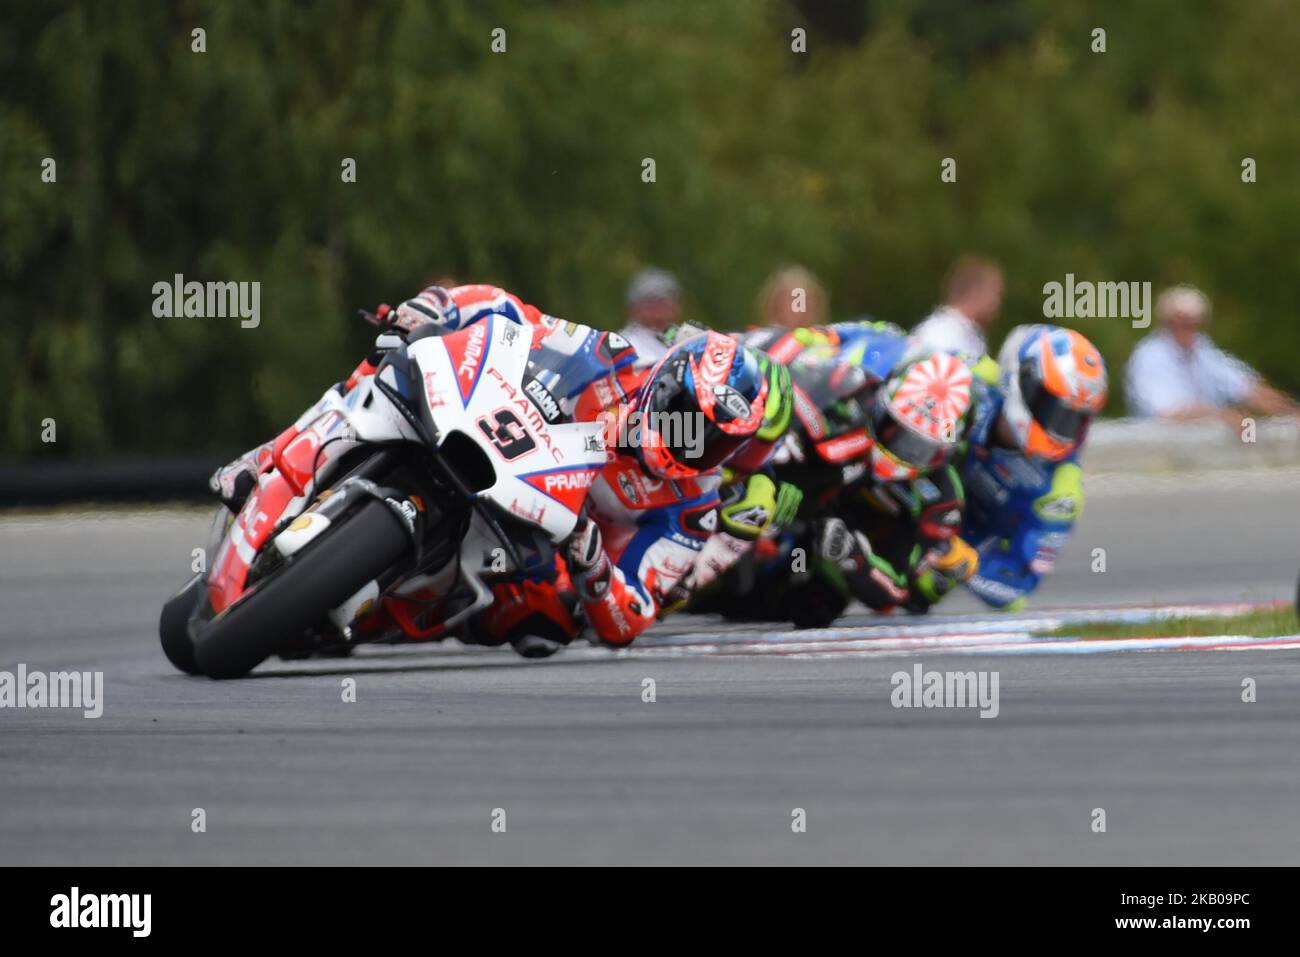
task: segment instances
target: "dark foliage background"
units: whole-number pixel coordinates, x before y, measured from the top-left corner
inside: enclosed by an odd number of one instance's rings
[[[620,323],[624,283],[642,263],[661,264],[680,273],[692,317],[728,327],[754,320],[756,289],[776,265],[798,260],[824,277],[836,319],[866,312],[910,324],[933,305],[943,271],[958,252],[981,251],[1006,263],[1009,287],[1003,327],[1041,317],[1043,283],[1065,278],[1196,282],[1216,300],[1216,338],[1289,389],[1300,388],[1295,308],[1300,248],[1299,4],[1287,0],[1060,3],[1055,0],[813,0],[493,1],[68,2],[0,5],[0,451],[10,461],[241,448],[272,434],[355,362],[368,338],[353,309],[404,296],[438,274],[501,283],[555,314],[600,326]],[[192,280],[261,281],[261,326],[243,330],[236,319],[155,319],[152,286],[179,273]],[[1140,333],[1117,319],[1084,323],[1117,371]],[[958,160],[958,182],[940,183],[942,158]],[[41,444],[41,420],[56,418],[59,442]],[[808,53],[790,52],[793,28],[808,30]],[[1241,182],[1242,158],[1258,161],[1258,183]],[[57,183],[41,182],[43,158],[57,160]],[[357,183],[341,182],[343,158],[357,160]],[[1107,53],[1090,52],[1095,27],[1107,30]],[[191,52],[193,28],[205,29],[207,53]],[[657,182],[641,182],[644,157],[656,160]],[[493,29],[506,30],[507,52],[491,52]]]

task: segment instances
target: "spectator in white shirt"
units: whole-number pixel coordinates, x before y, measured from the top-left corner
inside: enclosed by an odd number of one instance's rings
[[[636,349],[637,355],[634,368],[647,367],[657,362],[669,350],[661,338],[662,334],[681,320],[680,289],[676,279],[672,274],[662,269],[650,268],[642,271],[632,280],[627,293],[627,324],[621,333]]]
[[[1001,311],[1004,287],[1003,272],[996,262],[979,257],[963,256],[955,263],[946,278],[944,304],[935,310],[912,331],[911,337],[918,346],[929,351],[954,352],[976,358],[987,353],[986,332]]]
[[[1264,382],[1258,374],[1246,364],[1215,346],[1203,330],[1210,317],[1210,303],[1203,293],[1191,286],[1178,286],[1162,291],[1155,308],[1162,328],[1142,340],[1131,354],[1126,370],[1126,397],[1131,415],[1180,421],[1214,417],[1237,427],[1244,411],[1268,415],[1300,415],[1300,405]]]

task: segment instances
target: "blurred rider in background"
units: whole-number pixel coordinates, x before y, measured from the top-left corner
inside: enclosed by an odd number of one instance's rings
[[[967,505],[960,535],[978,554],[977,569],[964,584],[992,607],[1016,610],[1051,571],[1083,508],[1082,471],[1078,459],[1092,420],[1105,404],[1108,385],[1106,365],[1095,346],[1077,331],[1049,325],[1027,325],[1014,328],[1000,351],[997,366],[987,359],[976,365],[977,382],[975,416],[962,474]]]

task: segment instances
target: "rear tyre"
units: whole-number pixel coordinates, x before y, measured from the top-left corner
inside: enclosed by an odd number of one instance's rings
[[[242,677],[267,658],[324,620],[328,612],[399,561],[411,545],[402,521],[387,504],[373,499],[330,529],[256,587],[254,591],[201,628],[194,642],[195,662],[200,672],[216,680]]]
[[[790,591],[789,619],[798,629],[821,628],[829,627],[848,610],[849,600],[823,573],[817,572],[810,581]]]
[[[159,632],[162,648],[167,658],[178,670],[190,675],[198,674],[199,670],[195,659],[193,643],[188,632],[188,622],[201,593],[203,576],[197,575],[163,606],[159,623]]]
[[[534,634],[523,634],[511,639],[512,646],[517,653],[523,657],[533,659],[549,658],[565,646],[559,642]]]

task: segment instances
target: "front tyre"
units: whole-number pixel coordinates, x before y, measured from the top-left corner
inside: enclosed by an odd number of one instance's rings
[[[214,679],[240,678],[292,640],[323,621],[328,612],[397,563],[410,548],[410,540],[401,520],[386,503],[373,499],[325,532],[322,536],[256,586],[253,591],[210,622],[201,626],[194,639],[194,660],[200,672]]]
[[[193,643],[188,631],[188,623],[191,615],[201,597],[203,576],[196,575],[162,607],[159,624],[159,632],[162,648],[167,658],[178,670],[190,675],[199,674],[199,669],[195,659]]]

